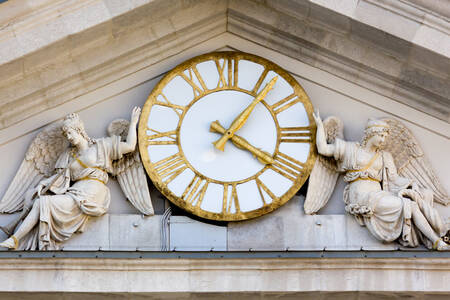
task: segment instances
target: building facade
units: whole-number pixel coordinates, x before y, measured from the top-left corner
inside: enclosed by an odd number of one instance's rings
[[[19,169],[29,145],[44,127],[74,112],[79,114],[90,137],[104,137],[109,122],[118,118],[128,119],[133,106],[143,107],[152,91],[165,74],[181,63],[199,55],[216,51],[242,51],[270,60],[285,70],[303,87],[312,105],[323,117],[336,116],[343,120],[345,140],[361,141],[368,118],[392,118],[403,123],[416,138],[444,191],[450,191],[449,169],[450,51],[450,4],[444,0],[347,0],[337,1],[313,0],[259,1],[255,0],[135,1],[84,0],[80,1],[16,1],[0,3],[0,160],[1,164],[0,193],[1,198]],[[259,299],[284,297],[373,299],[396,296],[437,299],[448,297],[450,277],[450,251],[431,251],[422,245],[416,248],[405,247],[396,242],[381,243],[345,211],[343,196],[345,184],[340,178],[326,206],[313,216],[305,214],[303,207],[307,190],[307,184],[288,202],[274,211],[250,220],[233,222],[206,220],[188,213],[170,203],[148,179],[154,216],[144,216],[128,201],[116,180],[110,180],[111,202],[107,214],[89,220],[83,233],[74,235],[57,251],[1,251],[0,289],[5,297],[23,299],[27,297],[60,298],[62,294],[69,298],[146,297],[184,299],[245,297]],[[450,207],[436,203],[432,206],[437,210],[447,227],[450,222]],[[17,218],[17,214],[0,214],[0,225]],[[8,237],[1,232],[2,241]]]

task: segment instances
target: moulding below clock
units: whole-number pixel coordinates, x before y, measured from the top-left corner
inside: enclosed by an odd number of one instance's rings
[[[337,258],[329,258],[251,259],[186,259],[182,258],[174,259],[133,259],[125,258],[103,259],[62,258],[12,259],[3,258],[0,267],[0,275],[9,279],[0,281],[1,292],[95,292],[116,293],[125,292],[129,293],[224,292],[272,292],[283,291],[283,294],[293,292],[322,291],[359,292],[370,291],[387,292],[446,293],[450,291],[447,281],[450,264],[450,258]]]

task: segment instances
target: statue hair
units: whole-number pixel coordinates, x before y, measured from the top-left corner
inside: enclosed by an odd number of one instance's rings
[[[389,135],[389,125],[385,122],[381,120],[370,118],[368,122],[364,132],[364,136],[361,143],[361,146],[366,146],[370,138],[380,133],[387,132]]]
[[[68,114],[64,119],[62,128],[64,135],[68,129],[71,128],[73,129],[81,135],[90,145],[95,143],[94,142],[87,134],[85,130],[84,125],[78,114],[74,113],[70,113],[72,114]]]

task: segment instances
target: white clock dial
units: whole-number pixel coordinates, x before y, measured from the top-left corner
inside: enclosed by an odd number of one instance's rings
[[[314,126],[311,121],[312,106],[303,90],[289,74],[271,62],[253,55],[237,52],[217,52],[194,58],[180,65],[168,73],[154,89],[144,107],[139,128],[139,142],[144,164],[149,175],[161,192],[177,205],[202,217],[219,220],[240,220],[258,216],[271,211],[289,200],[301,186],[308,176],[315,158],[314,147]],[[256,104],[242,127],[225,144],[224,152],[219,150],[212,144],[224,135],[209,129],[216,120],[224,130],[230,130],[235,120],[253,101],[271,80],[276,77],[276,82],[261,102]],[[269,156],[270,162],[259,159],[262,151]],[[245,139],[246,147],[240,146],[236,139]]]

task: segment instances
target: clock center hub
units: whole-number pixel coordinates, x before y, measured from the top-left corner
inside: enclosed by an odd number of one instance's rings
[[[249,152],[234,145],[230,138],[227,142],[223,152],[214,147],[213,143],[223,135],[209,131],[211,123],[217,120],[224,128],[229,128],[234,119],[253,101],[254,97],[246,93],[233,90],[213,92],[205,96],[194,103],[185,114],[180,127],[180,144],[185,157],[194,168],[203,175],[213,180],[233,182],[242,181],[253,176],[266,166]],[[277,141],[277,127],[270,112],[263,103],[258,103],[252,112],[244,126],[234,134],[246,139],[250,144],[270,154],[274,153]]]

